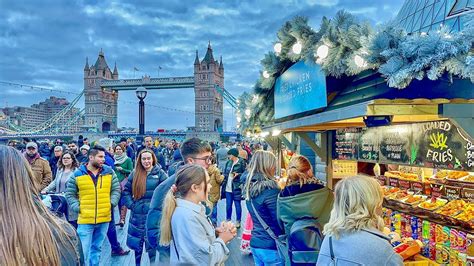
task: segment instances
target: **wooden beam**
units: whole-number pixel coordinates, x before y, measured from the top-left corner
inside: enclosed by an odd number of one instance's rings
[[[308,135],[306,132],[296,132],[294,133],[300,137],[300,138],[306,142],[306,143],[318,156],[319,157],[323,159],[325,156],[324,154],[325,150],[317,145],[316,146],[315,140],[312,140]]]

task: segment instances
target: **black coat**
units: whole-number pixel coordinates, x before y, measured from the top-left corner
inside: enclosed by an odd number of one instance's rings
[[[243,179],[241,179],[242,175],[245,171],[245,167],[246,167],[244,160],[240,157],[237,163],[231,171],[239,175],[233,178],[232,185],[233,200],[241,200],[242,194],[242,190],[241,185],[243,185]],[[233,161],[229,160],[226,164],[225,168],[224,169],[224,179],[222,183],[221,190],[221,199],[227,198],[226,197],[226,187],[228,178],[232,167]]]
[[[159,165],[155,165],[151,172],[147,175],[146,186],[146,191],[142,198],[138,200],[133,199],[132,190],[134,171],[132,171],[125,186],[123,193],[123,199],[125,204],[131,211],[130,224],[128,230],[127,244],[131,249],[138,250],[143,246],[143,241],[145,241],[145,226],[150,204],[155,188],[164,181],[168,177]]]

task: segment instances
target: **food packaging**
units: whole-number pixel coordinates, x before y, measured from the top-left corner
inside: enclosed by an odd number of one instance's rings
[[[405,243],[403,243],[395,247],[394,246],[394,251],[400,255],[404,260],[413,256],[421,252],[421,249],[423,245],[420,241],[416,240],[412,240]]]

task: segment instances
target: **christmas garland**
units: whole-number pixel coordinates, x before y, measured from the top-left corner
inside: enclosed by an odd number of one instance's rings
[[[474,81],[474,14],[467,15],[465,27],[461,32],[451,33],[445,27],[425,33],[407,34],[404,30],[390,24],[382,26],[374,30],[368,23],[358,21],[356,17],[346,11],[339,11],[332,20],[323,17],[318,31],[313,30],[308,24],[308,18],[298,16],[284,24],[277,34],[278,40],[275,44],[274,51],[267,53],[261,61],[263,71],[255,84],[253,94],[245,93],[238,98],[238,107],[237,111],[238,129],[243,132],[258,132],[262,126],[272,123],[274,114],[273,89],[276,78],[295,63],[301,60],[311,64],[318,63],[327,76],[340,77],[344,75],[351,76],[359,74],[363,70],[372,69],[382,74],[390,87],[405,89],[414,78],[420,80],[426,77],[431,80],[437,80],[444,72]]]

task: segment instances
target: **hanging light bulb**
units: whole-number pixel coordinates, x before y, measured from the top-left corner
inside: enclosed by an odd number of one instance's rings
[[[298,40],[292,47],[292,51],[296,54],[300,54],[302,50],[302,46],[300,42]]]
[[[278,44],[277,42],[274,46],[274,49],[275,53],[281,53],[282,48],[282,44],[278,42]]]
[[[254,95],[252,101],[252,103],[257,103],[259,99],[258,95]]]
[[[247,108],[245,111],[245,114],[246,116],[250,116],[251,114],[251,110]]]
[[[251,136],[251,132],[247,131],[246,136],[249,137]]]
[[[359,67],[361,68],[366,66],[366,62],[365,61],[361,56],[357,55],[355,55],[354,58],[355,64]]]
[[[327,45],[323,44],[324,45],[319,46],[317,50],[316,54],[320,59],[324,59],[328,56],[329,48]]]
[[[266,70],[264,72],[263,70],[262,76],[267,79],[271,76],[270,75]]]
[[[238,117],[236,118],[238,123],[242,122],[241,121],[241,117],[240,116],[236,116]]]

